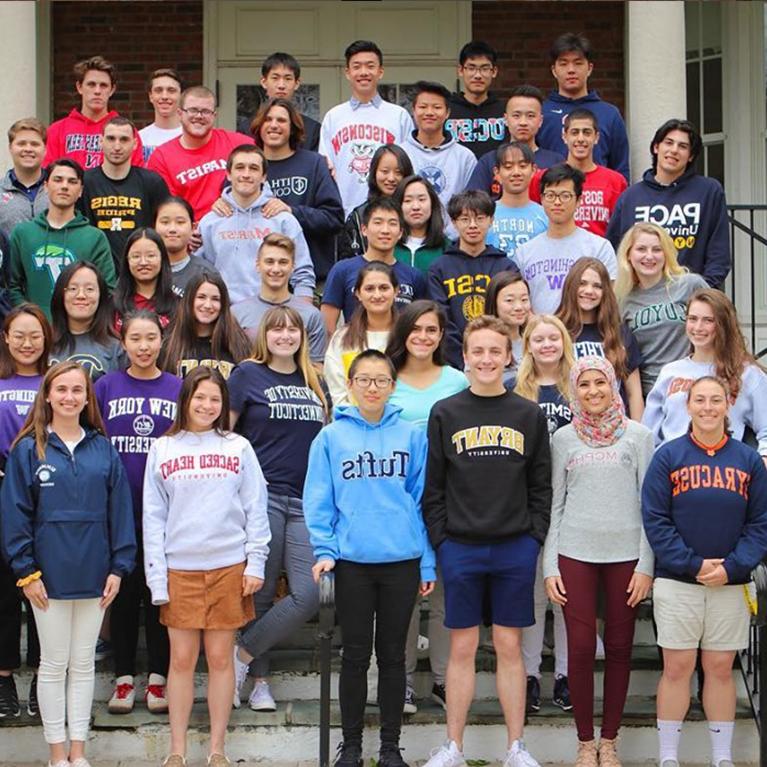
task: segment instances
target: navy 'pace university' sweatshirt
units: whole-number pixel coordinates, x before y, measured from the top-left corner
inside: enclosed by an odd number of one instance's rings
[[[642,511],[646,535],[655,555],[655,576],[693,583],[704,559],[721,558],[730,584],[748,583],[752,569],[767,555],[767,471],[758,452],[731,437],[719,450],[705,450],[694,443],[690,434],[668,441],[657,450],[646,473],[642,488]]]

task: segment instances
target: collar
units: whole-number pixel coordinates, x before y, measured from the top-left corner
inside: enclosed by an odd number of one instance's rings
[[[710,457],[712,457],[725,446],[729,439],[729,435],[725,433],[721,440],[717,443],[712,445],[706,445],[698,440],[690,430],[689,435],[691,440],[697,447],[701,449]]]
[[[353,97],[350,98],[349,103],[352,109],[355,110],[362,106],[366,106],[369,105],[375,108],[377,108],[382,104],[383,100],[380,94],[376,93],[372,100],[364,103]]]
[[[36,189],[40,187],[44,183],[46,174],[45,175],[45,170],[42,170],[40,177],[37,181],[29,186],[25,186],[18,178],[13,169],[9,171],[11,183],[20,190],[25,191]]]

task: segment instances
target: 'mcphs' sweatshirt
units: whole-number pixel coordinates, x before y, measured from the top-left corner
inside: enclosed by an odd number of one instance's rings
[[[669,186],[659,184],[650,168],[645,172],[641,181],[629,187],[617,201],[606,234],[616,248],[627,230],[637,222],[648,222],[660,225],[669,233],[678,252],[679,263],[703,277],[710,286],[721,288],[731,268],[731,253],[724,190],[717,180],[699,175],[691,168]]]
[[[257,295],[260,290],[260,277],[255,266],[258,249],[266,236],[271,233],[278,232],[291,238],[295,245],[295,267],[290,281],[294,294],[302,296],[312,296],[315,285],[315,275],[307,244],[300,225],[291,213],[279,213],[269,219],[263,215],[262,208],[273,196],[269,187],[265,185],[260,196],[245,210],[237,204],[230,189],[223,191],[222,196],[234,210],[231,217],[222,217],[212,211],[205,215],[200,222],[202,245],[195,255],[201,256],[214,265],[228,286],[232,304]]]

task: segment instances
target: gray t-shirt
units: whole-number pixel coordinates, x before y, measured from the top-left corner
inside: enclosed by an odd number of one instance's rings
[[[50,364],[72,360],[82,365],[94,382],[106,373],[127,368],[127,359],[120,343],[116,338],[109,341],[108,345],[103,345],[96,342],[88,332],[74,335],[75,342],[74,349],[70,352],[68,347],[52,351],[50,357]]]
[[[654,287],[643,289],[637,286],[621,301],[621,315],[635,335],[641,354],[640,375],[643,393],[646,398],[663,366],[687,356],[690,344],[685,331],[686,307],[688,299],[696,290],[709,287],[705,280],[698,274],[688,273],[676,277],[668,281],[661,279]]]
[[[218,270],[209,262],[198,256],[192,255],[187,257],[184,261],[171,265],[172,275],[172,286],[173,292],[181,298],[183,298],[187,284],[195,277],[204,272],[215,275],[219,275]]]
[[[327,337],[324,323],[318,309],[304,300],[292,295],[287,301],[282,303],[271,303],[257,296],[238,302],[232,306],[232,311],[236,319],[250,338],[254,339],[263,316],[268,310],[277,306],[287,306],[297,311],[301,317],[306,327],[309,345],[309,354],[312,362],[323,362],[327,345]]]
[[[628,420],[625,432],[612,446],[591,448],[579,438],[572,423],[561,428],[552,437],[552,505],[550,525],[543,552],[543,577],[559,575],[559,554],[584,562],[605,563],[638,560],[636,571],[652,576],[654,564],[653,554],[643,530],[640,497],[641,486],[654,449],[652,433],[638,422]]]

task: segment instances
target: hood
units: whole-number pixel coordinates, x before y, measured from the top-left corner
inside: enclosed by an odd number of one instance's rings
[[[274,196],[268,184],[264,183],[261,193],[257,199],[246,208],[242,208],[235,200],[230,185],[223,191],[222,196],[233,208],[236,211],[243,213],[251,213],[265,205],[267,201]]]
[[[422,144],[417,138],[418,129],[414,129],[406,138],[406,143],[414,146],[417,150],[428,153],[439,152],[448,149],[456,143],[457,143],[451,134],[447,130],[443,128],[443,140],[441,144],[435,147],[428,147]]]
[[[698,175],[693,165],[691,166],[678,178],[669,185],[660,184],[655,178],[654,172],[651,167],[645,171],[642,177],[642,182],[654,190],[664,190],[680,188],[684,186],[694,177]]]
[[[381,420],[378,423],[372,424],[362,417],[358,408],[352,405],[338,405],[334,410],[334,420],[338,421],[346,419],[351,420],[371,430],[380,429],[385,427],[393,422],[396,422],[402,409],[396,405],[386,404],[384,410]]]
[[[551,90],[548,96],[549,101],[571,105],[584,105],[590,103],[598,102],[602,101],[597,91],[593,90],[588,91],[587,95],[579,98],[574,99],[561,95],[557,90]]]
[[[487,245],[483,252],[477,256],[471,256],[460,249],[457,243],[451,245],[444,250],[444,255],[448,256],[453,256],[468,259],[487,257],[500,257],[508,260],[507,254],[503,251],[491,245]]]
[[[490,106],[494,106],[501,102],[501,100],[497,95],[492,92],[488,92],[488,98],[480,104],[476,104],[466,99],[464,92],[451,94],[451,104],[459,104],[470,109],[483,110]]]
[[[88,220],[79,211],[75,211],[75,216],[60,229],[53,229],[48,222],[47,215],[47,211],[43,211],[32,219],[34,223],[47,231],[61,231],[84,227],[90,225]]]
[[[98,120],[93,120],[85,116],[81,111],[76,108],[73,108],[65,119],[80,123],[85,126],[100,126],[109,119],[110,119],[119,115],[115,110],[111,110]]]

